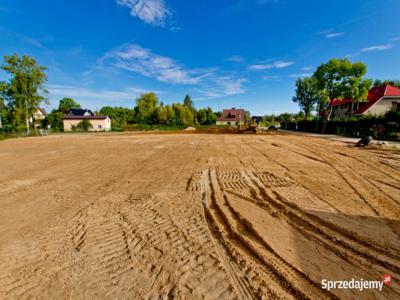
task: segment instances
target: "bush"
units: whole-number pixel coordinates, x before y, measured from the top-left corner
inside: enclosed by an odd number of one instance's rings
[[[84,132],[88,132],[89,130],[92,126],[90,122],[91,121],[86,120],[82,120],[82,121],[78,123],[77,128],[75,128],[75,130],[84,131]],[[74,131],[74,128],[73,129]]]

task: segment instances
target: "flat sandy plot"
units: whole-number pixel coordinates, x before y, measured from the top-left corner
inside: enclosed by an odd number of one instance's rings
[[[6,140],[0,143],[0,299],[36,298],[43,299],[165,299],[169,298],[192,299],[310,298],[315,299],[400,299],[400,157],[396,153],[353,148],[341,143],[309,137],[282,135],[121,134],[117,135],[74,135]],[[383,274],[391,274],[395,280],[381,291],[325,290],[321,288],[321,280],[382,280]]]

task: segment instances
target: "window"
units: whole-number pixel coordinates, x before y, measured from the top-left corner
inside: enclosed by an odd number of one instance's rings
[[[101,129],[102,127],[102,125],[98,125],[98,129]]]
[[[231,122],[227,122],[228,125],[231,125]]]
[[[400,108],[400,103],[398,102],[392,102],[392,110],[395,111],[399,110]]]

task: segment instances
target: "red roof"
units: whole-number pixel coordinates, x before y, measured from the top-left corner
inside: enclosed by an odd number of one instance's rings
[[[400,96],[400,88],[395,87],[390,85],[385,85],[378,87],[374,87],[369,90],[366,102],[359,102],[360,104],[358,110],[353,114],[361,114],[363,113],[372,106],[383,97],[398,96]],[[332,106],[336,106],[353,102],[354,101],[350,98],[339,99],[337,98],[332,101]]]
[[[332,102],[332,106],[343,105],[343,104],[347,104],[352,102],[352,99],[351,98],[347,98],[341,99],[335,98]]]
[[[68,115],[63,118],[65,120],[103,120],[107,118],[107,116],[75,116],[70,116]]]
[[[377,102],[384,97],[399,96],[400,98],[400,88],[395,87],[390,85],[385,85],[378,87],[374,87],[369,90],[368,96],[367,98],[368,102],[362,103],[360,104],[359,109],[354,113],[357,114],[362,114]]]
[[[224,109],[221,116],[218,119],[218,121],[222,121],[237,122],[244,121],[245,117],[245,110],[243,109],[237,109],[234,108],[230,109]]]

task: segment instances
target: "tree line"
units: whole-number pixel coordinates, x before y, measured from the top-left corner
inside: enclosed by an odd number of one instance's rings
[[[48,78],[45,72],[47,68],[38,64],[35,59],[25,55],[21,57],[16,54],[9,56],[5,56],[1,69],[7,72],[10,76],[9,81],[0,81],[0,130],[14,132],[26,131],[28,135],[32,126],[36,129],[34,117],[41,104],[48,103],[47,97],[48,91],[44,88]],[[106,115],[111,118],[113,128],[122,129],[128,124],[161,125],[176,128],[198,125],[213,125],[220,113],[215,112],[209,107],[196,110],[191,97],[187,94],[182,103],[163,104],[155,93],[151,92],[143,94],[136,99],[136,104],[133,108],[104,106],[94,114]],[[57,108],[53,109],[39,125],[44,128],[50,128],[55,131],[63,131],[63,117],[73,108],[81,108],[80,104],[70,97],[61,99]]]
[[[100,109],[99,113],[103,115],[108,115],[114,122],[114,126],[117,128],[122,128],[127,124],[163,125],[176,128],[198,125],[208,125],[215,124],[218,114],[211,109],[210,107],[197,110],[194,105],[189,95],[186,95],[182,103],[174,103],[165,105],[163,102],[160,102],[156,94],[152,92],[140,95],[142,96],[136,99],[136,106],[132,109],[117,107],[111,107],[107,106]]]
[[[188,126],[203,125],[209,125],[214,124],[219,114],[213,111],[210,107],[197,110],[194,106],[189,94],[185,97],[183,103],[174,103],[166,105],[158,100],[158,96],[152,92],[140,95],[136,100],[136,105],[132,108],[104,106],[99,111],[95,111],[94,114],[99,115],[105,115],[110,117],[112,124],[113,130],[123,130],[126,126],[131,124],[152,125],[160,125],[173,128],[183,128]],[[43,127],[49,126],[55,131],[63,131],[63,118],[72,108],[81,108],[81,105],[71,98],[64,98],[60,100],[58,108],[53,110],[42,122]],[[82,128],[86,125],[82,123]]]

